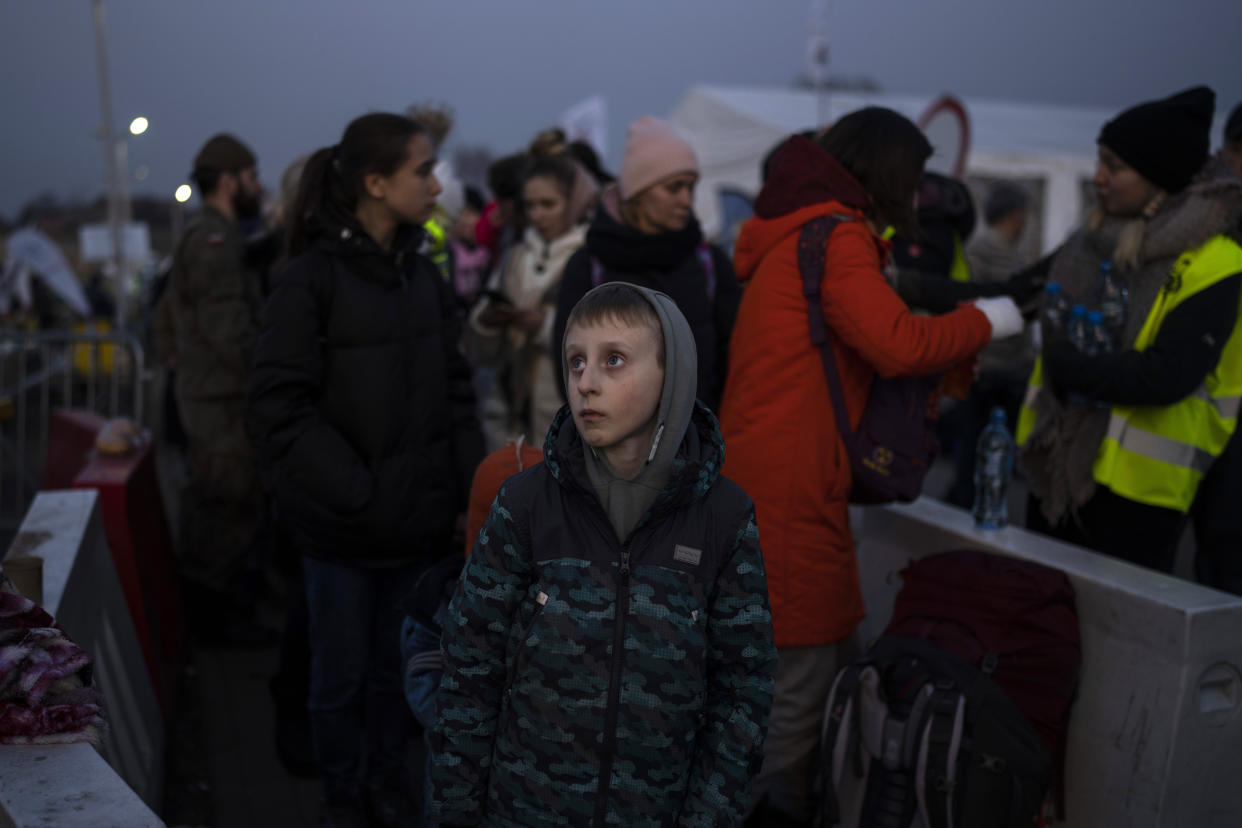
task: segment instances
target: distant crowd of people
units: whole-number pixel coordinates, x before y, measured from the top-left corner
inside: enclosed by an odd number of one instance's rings
[[[1023,186],[998,182],[982,202],[983,227],[964,183],[924,170],[933,148],[912,121],[874,106],[780,142],[763,162],[763,184],[731,255],[705,237],[693,210],[700,169],[694,147],[667,122],[648,116],[633,122],[615,178],[588,145],[551,128],[489,168],[488,194],[462,183],[438,154],[449,126],[441,112],[364,114],[282,176],[278,208],[250,238],[263,198],[254,152],[232,135],[213,136],[193,160],[202,209],[182,236],[156,310],[156,341],[184,432],[187,469],[178,547],[189,615],[201,642],[266,646],[276,639],[255,612],[263,562],[285,558],[294,589],[275,681],[284,755],[322,780],[325,825],[811,825],[816,797],[814,758],[833,676],[854,657],[852,636],[865,613],[848,510],[852,478],[819,348],[809,337],[804,244],[824,263],[817,294],[852,429],[876,378],[941,375],[965,399],[941,423],[958,471],[949,500],[971,504],[974,439],[996,405],[1010,412],[1030,489],[1029,528],[1167,573],[1185,525],[1194,522],[1199,580],[1242,595],[1242,519],[1229,501],[1242,487],[1236,420],[1242,392],[1242,108],[1228,117],[1221,151],[1209,154],[1214,93],[1200,87],[1126,109],[1101,127],[1095,209],[1063,244],[1034,263],[1017,254],[1033,205]],[[1123,282],[1128,297],[1112,350],[1088,355],[1053,328],[1032,337],[1050,282],[1085,305],[1097,303],[1102,271]],[[412,780],[406,757],[418,718],[426,737],[425,780]],[[828,216],[827,236],[802,232]]]

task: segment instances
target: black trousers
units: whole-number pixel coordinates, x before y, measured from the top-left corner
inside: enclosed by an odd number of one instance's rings
[[[1195,567],[1197,580],[1206,585],[1242,596],[1242,441],[1236,431],[1221,456],[1217,458],[1201,483],[1192,511],[1196,548]]]
[[[1042,513],[1039,502],[1033,495],[1028,501],[1027,528],[1053,537],[1159,571],[1171,574],[1186,516],[1179,511],[1140,503],[1120,496],[1100,486],[1095,495],[1078,511],[1077,518],[1066,516],[1056,525],[1050,525]]]

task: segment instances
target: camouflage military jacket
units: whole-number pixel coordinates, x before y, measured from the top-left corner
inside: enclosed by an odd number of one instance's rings
[[[582,458],[583,446],[566,408],[558,415],[545,451],[547,461],[508,480],[502,487],[450,606],[443,641],[445,664],[432,747],[433,817],[445,825],[535,826],[540,825],[707,826],[740,824],[751,775],[757,769],[771,704],[776,659],[765,577],[751,501],[739,487],[718,475],[724,448],[714,416],[699,405],[694,416],[695,437],[684,441],[670,484],[624,544],[619,541],[589,484]]]
[[[246,393],[251,357],[262,307],[261,291],[258,276],[245,267],[243,238],[235,223],[211,207],[205,207],[200,216],[187,230],[178,244],[165,300],[171,302],[177,372],[177,389],[183,399],[242,397]]]

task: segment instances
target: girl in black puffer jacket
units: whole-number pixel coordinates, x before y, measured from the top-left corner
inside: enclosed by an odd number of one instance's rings
[[[371,114],[352,121],[338,146],[320,150],[307,162],[290,231],[289,261],[265,310],[250,387],[247,422],[283,528],[304,558],[312,656],[309,707],[317,764],[324,783],[329,824],[349,824],[362,814],[360,733],[367,733],[367,781],[372,815],[378,824],[398,824],[409,807],[405,787],[405,744],[411,719],[401,691],[398,603],[429,564],[453,551],[454,518],[464,512],[469,482],[483,451],[469,369],[458,349],[459,330],[450,293],[432,263],[417,253],[423,223],[430,216],[440,187],[433,174],[434,150],[421,125],[399,115]]]

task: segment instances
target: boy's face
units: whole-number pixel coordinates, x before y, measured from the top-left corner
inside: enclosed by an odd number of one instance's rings
[[[604,450],[628,448],[641,452],[649,450],[664,383],[664,366],[659,360],[659,334],[646,324],[635,325],[609,318],[588,325],[574,324],[567,332],[565,345],[568,370],[567,390],[574,421],[584,441],[590,446]]]

